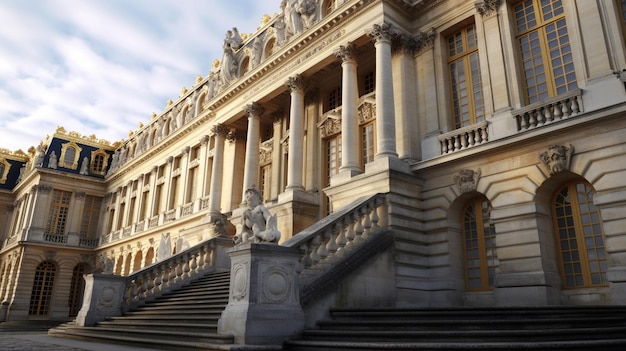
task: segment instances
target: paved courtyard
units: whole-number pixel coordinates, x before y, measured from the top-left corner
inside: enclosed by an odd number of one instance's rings
[[[27,332],[11,331],[0,331],[0,349],[4,351],[156,351],[153,349],[140,348],[113,344],[108,344],[48,336],[46,331],[31,331]]]

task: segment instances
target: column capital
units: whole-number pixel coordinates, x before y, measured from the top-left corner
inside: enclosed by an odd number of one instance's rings
[[[291,92],[297,92],[295,91],[303,92],[304,90],[304,83],[302,78],[299,74],[288,78],[287,82],[285,83],[290,91]]]
[[[256,102],[252,102],[254,103],[249,104],[244,107],[244,111],[251,117],[254,116],[259,117],[263,114],[265,110],[263,106]]]
[[[246,140],[246,134],[244,131],[240,131],[235,129],[231,129],[226,136],[226,138],[230,143],[234,143],[239,140]]]
[[[227,137],[230,132],[230,131],[227,127],[222,124],[216,124],[211,127],[211,133],[224,137]]]
[[[375,44],[379,42],[385,41],[390,42],[392,38],[398,34],[391,29],[392,25],[388,23],[384,22],[381,24],[374,24],[370,29],[365,32],[373,40]]]
[[[488,17],[493,15],[497,13],[497,11],[500,1],[498,0],[481,0],[474,3],[476,9],[480,15],[484,17]]]
[[[342,62],[353,61],[355,60],[356,54],[356,46],[352,43],[350,42],[345,45],[341,45],[338,50],[334,52],[334,55],[342,60]]]
[[[210,136],[209,135],[205,135],[201,137],[200,143],[203,145],[207,145],[210,140]],[[212,129],[211,130],[212,132]]]
[[[436,29],[432,28],[431,29],[427,31],[423,31],[415,35],[414,39],[416,43],[416,52],[419,53],[425,49],[434,47],[435,34],[435,30]]]

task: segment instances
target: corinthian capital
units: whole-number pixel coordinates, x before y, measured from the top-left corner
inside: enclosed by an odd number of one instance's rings
[[[484,17],[486,16],[490,16],[496,13],[499,4],[499,0],[483,0],[475,2],[475,6],[480,15]]]
[[[356,53],[356,49],[354,44],[353,43],[349,43],[346,45],[341,45],[338,50],[334,53],[334,55],[342,60],[342,62],[351,61],[355,60]]]
[[[290,92],[298,91],[302,92],[304,89],[304,83],[302,77],[299,75],[294,75],[296,76],[289,77],[286,83],[287,87],[289,88]]]
[[[230,132],[230,131],[227,127],[222,124],[217,124],[211,127],[211,132],[216,135],[219,135],[223,137],[227,137]]]
[[[260,104],[256,102],[251,103],[253,104],[249,104],[244,107],[244,111],[250,116],[261,116],[264,112],[264,107]]]
[[[390,41],[396,34],[391,28],[391,24],[387,23],[380,24],[374,24],[373,27],[367,30],[366,34],[376,43],[382,41]]]

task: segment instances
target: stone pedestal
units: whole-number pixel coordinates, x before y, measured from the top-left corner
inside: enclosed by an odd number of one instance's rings
[[[120,316],[122,313],[121,306],[123,298],[126,278],[114,275],[102,274],[88,274],[84,276],[85,282],[84,298],[82,307],[76,318],[76,324],[79,326],[90,326],[109,317]]]
[[[297,248],[291,248],[265,243],[256,244],[247,242],[229,250],[231,261],[231,276],[229,302],[218,323],[218,332],[222,334],[229,334],[234,335],[236,344],[280,344],[285,340],[300,333],[304,327],[304,314],[299,301],[299,287],[297,271],[300,265],[299,260],[300,254]]]

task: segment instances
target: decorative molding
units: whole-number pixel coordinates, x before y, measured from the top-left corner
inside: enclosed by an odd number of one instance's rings
[[[356,52],[356,47],[353,43],[349,42],[348,44],[344,45],[340,45],[338,50],[334,52],[334,55],[339,58],[343,62],[350,61],[354,61],[356,57],[357,51]]]
[[[434,28],[432,28],[424,33],[424,31],[420,32],[414,36],[415,44],[415,52],[418,54],[422,52],[426,49],[432,48],[434,46],[434,42],[436,37],[436,33]]]
[[[228,128],[222,124],[216,124],[211,127],[211,133],[215,135],[219,135],[223,137],[228,137],[229,133],[231,132],[229,128]]]
[[[67,168],[74,170],[78,168],[78,162],[82,148],[78,146],[75,142],[71,141],[70,142],[62,144],[61,149],[61,154],[58,160],[57,166]],[[72,156],[71,152],[75,153]]]
[[[493,15],[497,13],[498,6],[500,1],[498,0],[479,0],[481,1],[476,1],[474,4],[476,9],[480,15],[484,17],[488,17]]]
[[[244,111],[248,114],[248,116],[254,117],[253,116],[259,117],[262,116],[265,111],[265,108],[260,104],[256,102],[252,102],[254,103],[249,104],[244,107]]]
[[[365,32],[375,43],[382,41],[391,41],[394,37],[398,35],[395,31],[392,30],[392,24],[384,22],[381,24],[374,24],[370,29]]]
[[[545,151],[539,154],[539,158],[551,175],[561,172],[565,171],[569,171],[571,161],[571,157],[574,151],[574,147],[570,144],[566,145],[552,145]]]
[[[302,77],[298,74],[296,75],[288,78],[287,82],[285,83],[287,86],[290,92],[293,92],[298,91],[303,92],[304,88],[304,83]]]
[[[458,188],[461,193],[464,193],[476,191],[477,187],[477,184],[481,174],[481,169],[473,170],[466,169],[458,172],[454,177],[454,181]]]

